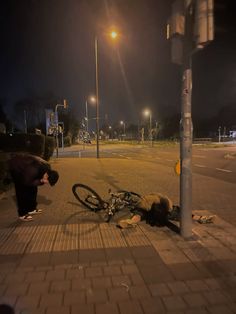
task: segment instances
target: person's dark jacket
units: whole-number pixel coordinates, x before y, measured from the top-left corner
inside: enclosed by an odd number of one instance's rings
[[[34,186],[43,185],[40,181],[45,173],[51,169],[50,164],[41,158],[40,157],[28,154],[16,154],[11,156],[11,158],[8,163],[10,172],[14,181],[22,184],[28,186]]]

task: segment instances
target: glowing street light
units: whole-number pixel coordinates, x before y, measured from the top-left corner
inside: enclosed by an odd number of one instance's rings
[[[99,119],[99,82],[98,63],[98,39],[96,36],[95,38],[94,46],[95,50],[95,71],[96,89],[96,131],[97,135],[96,138],[97,154],[97,158],[99,158]],[[118,34],[114,31],[111,31],[110,36],[112,39],[116,39]]]
[[[124,134],[123,135],[123,139],[125,136],[125,122],[124,121],[120,121],[120,124],[123,125],[123,130]]]
[[[85,117],[86,123],[86,130],[89,134],[89,124],[88,109],[88,104],[89,102],[94,103],[96,103],[96,98],[93,96],[89,97],[88,99],[86,99],[85,103],[85,107],[86,113],[85,111],[86,115]]]
[[[144,113],[145,116],[149,116],[149,135],[151,143],[152,143],[152,114],[151,110],[147,109],[145,109],[143,113]]]

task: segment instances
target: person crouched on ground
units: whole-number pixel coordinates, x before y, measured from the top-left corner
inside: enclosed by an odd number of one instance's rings
[[[117,225],[117,227],[122,228],[126,228],[134,226],[141,221],[145,220],[149,224],[152,226],[167,226],[170,220],[176,221],[180,221],[180,215],[181,215],[179,206],[173,205],[172,201],[166,196],[159,193],[152,193],[141,197],[137,204],[132,212],[132,217],[128,219],[120,220]],[[192,218],[199,223],[212,223],[216,215],[205,216],[192,214]]]
[[[38,186],[43,185],[49,183],[52,187],[58,181],[59,175],[57,171],[51,169],[51,167],[49,163],[40,157],[28,154],[13,154],[8,162],[9,166],[9,170],[13,180],[15,187],[16,197],[19,219],[22,221],[30,221],[33,219],[31,215],[43,212],[42,210],[37,208],[37,198]]]
[[[165,226],[168,221],[168,213],[172,210],[173,206],[172,201],[168,197],[163,195],[159,193],[152,193],[141,197],[132,213],[132,218],[119,221],[117,226],[121,228],[126,228],[136,224],[141,221],[144,220],[149,224],[153,226],[155,225],[160,226]]]

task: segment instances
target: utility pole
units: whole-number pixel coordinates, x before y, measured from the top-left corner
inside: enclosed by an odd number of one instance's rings
[[[167,26],[167,38],[171,38],[172,62],[182,66],[181,114],[180,129],[180,206],[181,210],[180,229],[180,233],[184,238],[188,238],[192,236],[192,132],[193,128],[192,123],[191,103],[192,99],[192,54],[200,49],[204,48],[206,44],[213,40],[214,35],[213,14],[213,0],[176,0],[172,6],[172,14]]]
[[[64,107],[62,108],[67,109],[68,105],[67,101],[65,98],[63,101],[63,104],[57,104],[55,108],[55,115],[54,120],[55,118],[56,132],[56,156],[58,159],[59,151],[59,138],[58,140],[59,129],[58,112],[58,107]]]

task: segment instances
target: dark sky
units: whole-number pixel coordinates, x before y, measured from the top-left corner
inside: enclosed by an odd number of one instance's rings
[[[181,67],[170,62],[170,43],[166,39],[166,21],[170,14],[172,0],[8,0],[1,4],[0,33],[1,37],[0,66],[1,70],[0,89],[0,99],[5,107],[5,111],[10,113],[15,102],[32,94],[41,95],[52,93],[59,99],[68,99],[71,108],[79,118],[85,114],[85,101],[90,95],[95,93],[95,71],[94,42],[95,34],[98,38],[98,46],[100,109],[101,119],[107,114],[109,122],[114,123],[120,120],[137,123],[145,106],[152,110],[154,120],[180,111]],[[235,0],[216,1],[228,4],[226,9],[219,9],[216,17],[217,27],[216,38],[208,47],[193,56],[193,114],[197,116],[214,116],[219,108],[236,100],[236,57]],[[113,25],[120,33],[118,41],[112,43],[107,34]],[[89,117],[95,116],[95,108],[89,105]]]

